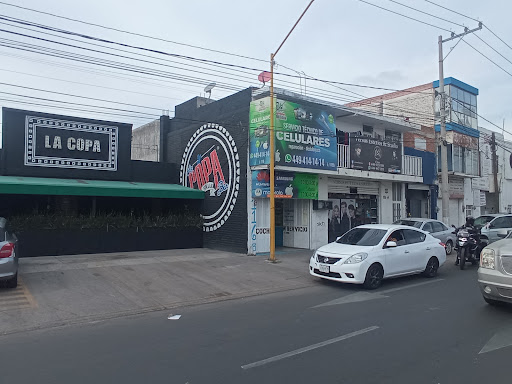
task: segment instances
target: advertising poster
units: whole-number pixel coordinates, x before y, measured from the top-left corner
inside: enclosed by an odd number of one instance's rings
[[[276,100],[276,115],[275,126],[276,130],[275,153],[275,164],[287,166],[317,169],[332,170],[337,170],[337,150],[336,129],[334,116],[330,113],[319,109],[287,101]]]
[[[318,174],[309,174],[275,171],[275,198],[288,198],[309,199],[318,200]],[[268,170],[261,170],[257,171],[252,171],[252,197],[268,197],[270,190],[270,178]]]
[[[269,143],[270,138],[269,134],[270,120],[270,97],[266,97],[258,100],[252,101],[250,105],[250,127],[249,131],[250,137],[250,158],[249,160],[250,166],[253,166],[265,164],[269,164],[270,160]]]
[[[357,208],[355,199],[329,199],[333,204],[333,209],[328,211],[328,241],[331,242],[335,241],[337,237],[341,236],[351,229],[361,224],[356,215]]]
[[[350,137],[350,163],[351,168],[366,171],[371,171],[397,174],[401,174],[402,158],[401,142],[400,141],[376,139],[369,137],[357,135]]]
[[[275,111],[275,165],[314,169],[337,170],[337,148],[335,120],[333,114],[320,109],[282,100],[276,100]],[[250,166],[269,164],[270,128],[270,98],[268,97],[251,102],[250,109]]]

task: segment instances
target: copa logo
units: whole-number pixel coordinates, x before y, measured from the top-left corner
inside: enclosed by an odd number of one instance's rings
[[[180,181],[183,186],[202,190],[206,192],[205,199],[203,221],[203,231],[212,232],[224,225],[233,211],[239,193],[240,175],[240,163],[238,151],[234,139],[226,129],[218,124],[209,123],[202,126],[192,135],[185,149],[182,159],[180,170]]]

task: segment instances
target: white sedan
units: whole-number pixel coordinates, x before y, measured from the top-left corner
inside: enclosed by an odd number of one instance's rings
[[[372,224],[359,226],[346,233],[334,242],[321,247],[311,257],[309,267],[311,275],[325,279],[348,283],[361,284],[368,289],[376,289],[381,285],[382,279],[420,273],[428,277],[435,277],[438,269],[446,260],[446,254],[444,244],[426,232],[403,225]]]

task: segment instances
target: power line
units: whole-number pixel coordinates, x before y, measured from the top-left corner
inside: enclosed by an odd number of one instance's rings
[[[386,11],[412,20],[429,26],[434,28],[443,30],[451,33],[451,31],[447,29],[431,24],[409,16],[403,14],[377,5],[366,1],[364,0],[357,0],[359,1],[375,7]]]
[[[442,8],[451,12],[459,15],[477,22],[479,22],[479,20],[466,15],[448,8],[438,4],[434,2],[429,0],[425,0],[425,1],[434,5],[438,7]]]
[[[485,41],[477,35],[475,33],[475,36],[490,48],[511,64],[512,64],[512,61],[507,58],[502,54]]]
[[[484,54],[472,45],[465,40],[462,41],[469,46],[474,50],[484,57],[492,63],[510,76],[512,77],[512,73],[509,72],[502,67]]]
[[[450,23],[454,24],[461,27],[465,27],[464,25],[454,22],[454,21],[443,18],[429,13],[418,9],[399,2],[394,0],[387,0],[390,1],[401,6],[411,9],[415,11],[444,21]]]
[[[247,59],[263,62],[267,62],[267,60],[246,56],[229,52],[222,51],[189,44],[179,42],[156,37],[137,33],[115,28],[102,25],[68,17],[34,9],[4,2],[0,1],[0,5],[1,4],[42,14],[58,18],[80,23],[118,32],[146,38],[150,39],[174,44],[207,51]]]

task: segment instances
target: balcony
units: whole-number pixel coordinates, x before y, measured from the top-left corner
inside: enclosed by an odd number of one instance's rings
[[[422,177],[422,158],[415,156],[403,155],[402,160],[402,175],[407,175],[419,177]],[[350,169],[350,146],[348,145],[338,144],[338,168],[346,168]]]

